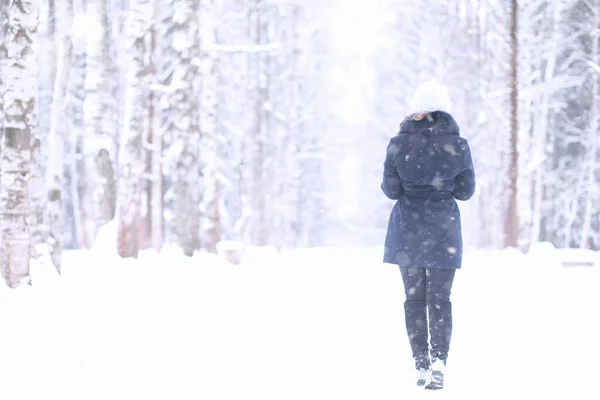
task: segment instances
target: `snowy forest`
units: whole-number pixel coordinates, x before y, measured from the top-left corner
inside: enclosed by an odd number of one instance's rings
[[[60,273],[62,250],[92,247],[103,229],[113,229],[119,256],[135,258],[140,250],[175,244],[188,257],[197,251],[216,252],[220,243],[230,242],[278,248],[382,244],[391,205],[379,189],[386,145],[397,132],[412,92],[422,80],[437,79],[451,88],[453,113],[472,149],[478,186],[474,199],[461,205],[465,243],[476,248],[525,247],[544,240],[562,248],[600,249],[600,170],[600,0],[377,0],[326,0],[302,2],[279,0],[0,0],[1,155],[0,168],[0,261],[5,282],[12,288],[28,275],[31,258],[48,257]]]

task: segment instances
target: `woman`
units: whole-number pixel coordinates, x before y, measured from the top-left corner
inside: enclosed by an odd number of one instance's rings
[[[442,388],[452,329],[452,317],[450,295],[455,271],[461,267],[462,255],[462,237],[460,212],[455,200],[469,200],[475,191],[475,175],[468,141],[459,135],[459,127],[449,112],[451,104],[446,86],[435,82],[426,82],[419,87],[410,101],[410,114],[401,125],[399,134],[390,140],[384,165],[382,189],[387,197],[397,201],[391,213],[385,244],[384,262],[399,265],[406,294],[405,311],[406,327],[417,371],[417,385],[433,390]],[[429,333],[431,346],[427,343]]]

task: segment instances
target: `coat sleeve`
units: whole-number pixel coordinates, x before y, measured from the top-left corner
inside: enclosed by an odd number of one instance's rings
[[[474,167],[469,146],[467,143],[463,156],[463,165],[462,172],[456,177],[454,191],[452,193],[455,199],[465,201],[470,199],[474,194],[476,185],[475,178]]]
[[[395,158],[398,151],[398,145],[392,142],[387,146],[386,157],[384,164],[383,183],[382,181],[381,187],[385,195],[392,200],[398,200],[402,195],[404,190],[403,188],[401,179],[398,173]]]

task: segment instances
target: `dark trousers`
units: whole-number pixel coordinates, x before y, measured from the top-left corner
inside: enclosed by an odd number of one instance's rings
[[[400,267],[406,295],[405,310],[406,326],[412,351],[418,368],[428,368],[430,364],[430,354],[433,359],[441,359],[445,363],[448,355],[452,329],[452,314],[450,296],[455,273],[455,269],[433,269]],[[431,342],[431,352],[428,341],[428,334]]]

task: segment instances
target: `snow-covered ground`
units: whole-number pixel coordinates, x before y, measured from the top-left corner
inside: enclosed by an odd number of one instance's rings
[[[413,387],[414,375],[403,320],[403,290],[397,267],[381,264],[381,248],[340,248],[291,251],[278,256],[268,252],[238,267],[204,254],[188,260],[169,248],[162,254],[144,252],[138,261],[118,259],[105,250],[66,252],[63,278],[59,279],[49,266],[37,266],[33,271],[33,285],[14,290],[0,289],[0,399],[155,399],[252,400],[415,399],[423,397],[445,399],[492,399],[599,398],[600,358],[600,262],[593,267],[563,267],[560,260],[599,259],[596,253],[562,252],[540,246],[526,256],[514,251],[471,251],[466,254],[463,270],[457,274],[453,294],[455,326],[444,391],[425,392]]]

